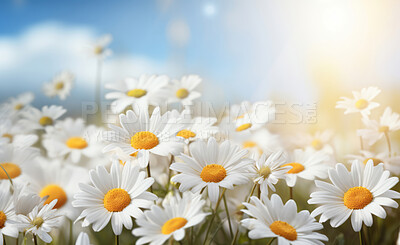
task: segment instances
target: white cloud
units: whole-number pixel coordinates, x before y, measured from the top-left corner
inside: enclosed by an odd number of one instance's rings
[[[77,26],[68,26],[51,22],[33,26],[17,36],[11,37],[0,36],[0,81],[1,87],[0,94],[2,98],[25,91],[31,90],[39,94],[43,83],[49,80],[57,73],[63,70],[67,70],[73,72],[76,76],[76,85],[77,95],[82,95],[83,91],[91,95],[90,91],[94,86],[94,82],[96,65],[96,61],[88,55],[86,47],[92,43],[97,39],[98,35],[95,31],[90,28]],[[163,73],[167,71],[167,63],[159,63],[149,58],[132,55],[124,55],[114,54],[112,57],[105,61],[103,73],[103,82],[112,82],[123,78],[127,76],[135,76],[144,73]]]

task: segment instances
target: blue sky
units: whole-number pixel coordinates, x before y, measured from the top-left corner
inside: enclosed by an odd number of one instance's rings
[[[40,104],[59,102],[45,99],[41,93],[41,85],[65,68],[75,73],[78,81],[71,97],[77,101],[93,91],[93,62],[83,60],[79,53],[75,53],[76,46],[83,46],[105,33],[111,33],[114,39],[111,45],[114,54],[105,65],[104,83],[113,82],[127,76],[145,73],[163,73],[173,77],[194,73],[204,77],[203,91],[205,100],[237,102],[245,99],[254,101],[278,96],[282,100],[309,102],[317,100],[316,89],[315,67],[329,65],[326,69],[337,70],[341,85],[352,89],[374,84],[377,80],[392,84],[397,82],[400,77],[396,64],[400,64],[400,49],[396,44],[400,39],[400,29],[396,21],[400,8],[400,4],[365,3],[361,1],[306,0],[302,1],[284,0],[221,1],[169,0],[146,1],[124,0],[113,1],[105,0],[73,0],[65,1],[43,0],[8,0],[0,2],[0,52],[8,54],[0,56],[0,94],[2,98],[32,89],[38,96]],[[188,38],[178,45],[176,38],[181,34],[169,34],[183,25],[183,31],[188,30]]]
[[[31,1],[25,0],[25,3],[17,4],[12,1],[3,1],[0,4],[2,11],[0,27],[3,35],[16,35],[33,25],[42,22],[55,21],[73,26],[85,26],[93,28],[99,33],[111,33],[116,41],[113,45],[115,53],[128,52],[132,52],[149,55],[156,58],[165,59],[168,54],[168,41],[165,33],[168,22],[173,17],[185,18],[190,24],[195,21],[194,25],[202,25],[202,20],[198,17],[205,19],[202,15],[202,1],[191,1],[191,4],[179,5],[172,10],[171,9],[163,11],[157,1],[141,1],[123,0],[119,1],[95,0],[78,1],[80,0],[64,1],[55,1],[47,0]],[[204,34],[204,29],[195,27],[192,31],[195,36],[200,36]],[[215,26],[215,20],[208,19],[206,24],[210,24],[210,26]],[[209,34],[213,35],[217,32],[210,32]],[[192,10],[196,10],[194,14]]]
[[[0,3],[2,14],[0,18],[0,36],[11,38],[22,34],[32,27],[45,23],[54,23],[66,27],[88,28],[98,35],[109,33],[113,35],[114,41],[111,46],[116,56],[125,55],[142,56],[163,63],[169,63],[178,55],[180,69],[172,74],[202,73],[224,83],[234,80],[232,72],[237,66],[241,59],[232,59],[232,54],[226,49],[227,35],[221,25],[220,14],[223,6],[211,1],[184,1],[167,3],[169,1],[87,1],[49,1],[45,0],[35,1],[24,0],[26,1],[9,1]],[[176,48],[168,39],[167,33],[168,25],[175,20],[184,21],[190,28],[190,38],[185,47]],[[220,13],[211,16],[207,14],[206,9],[209,4]]]

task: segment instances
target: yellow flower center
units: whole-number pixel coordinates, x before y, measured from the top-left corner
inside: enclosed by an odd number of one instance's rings
[[[14,106],[14,109],[16,110],[20,110],[25,106],[23,104],[18,104]]]
[[[188,98],[189,92],[187,89],[183,88],[180,89],[179,88],[176,92],[176,97],[178,97],[180,99],[185,99],[187,96]]]
[[[250,128],[252,125],[251,123],[246,123],[244,124],[243,124],[237,127],[236,130],[238,132],[243,131]]]
[[[110,212],[120,212],[124,210],[131,202],[131,198],[127,191],[123,189],[119,188],[116,188],[109,190],[104,197],[104,207]]]
[[[272,172],[270,168],[271,167],[265,166],[263,167],[259,170],[260,177],[261,175],[262,177],[263,175],[264,179],[268,178],[268,177],[271,173]]]
[[[10,177],[12,179],[17,177],[21,174],[21,170],[19,166],[15,164],[11,163],[1,163],[0,165],[4,168]],[[1,167],[0,169],[0,180],[3,179],[8,179],[7,175]]]
[[[14,140],[13,139],[13,135],[6,133],[1,136],[4,137],[9,138],[10,141]]]
[[[4,228],[5,227],[5,223],[7,219],[7,218],[3,211],[0,211],[0,229]]]
[[[318,139],[314,139],[311,143],[312,147],[316,150],[321,150],[323,146],[322,142]]]
[[[377,158],[373,158],[374,157],[370,158],[366,158],[363,162],[365,166],[369,160],[372,160],[373,161],[373,165],[375,166],[381,163],[383,163],[383,161]]]
[[[243,148],[252,148],[257,146],[257,144],[253,141],[246,141],[244,142],[243,143]]]
[[[60,90],[64,88],[64,82],[62,81],[60,81],[56,83],[55,86],[54,86],[56,90]]]
[[[197,135],[193,132],[189,130],[184,129],[184,130],[179,131],[176,136],[182,137],[186,139],[192,138],[196,136]]]
[[[241,220],[243,216],[244,213],[243,213],[242,209],[245,209],[245,207],[242,203],[240,206],[239,204],[236,208],[235,215],[236,215],[238,220]]]
[[[372,161],[374,164],[374,166],[378,165],[378,164],[383,162],[381,159],[373,157],[369,157],[371,158],[367,158],[363,161],[364,165],[367,164],[368,161],[371,160],[372,160]]]
[[[87,141],[81,137],[72,137],[68,139],[66,143],[67,146],[72,149],[83,149],[87,147],[88,145]]]
[[[344,201],[344,205],[350,209],[362,209],[370,203],[371,203],[373,199],[373,195],[372,194],[367,188],[359,186],[360,187],[355,187],[351,188],[344,194],[343,201]]]
[[[138,151],[131,154],[130,155],[130,156],[135,158],[136,156],[137,158],[138,152]],[[126,161],[119,160],[119,161],[121,165],[125,165],[126,163]]]
[[[180,217],[176,217],[171,219],[170,219],[164,223],[161,230],[162,234],[168,235],[177,230],[181,228],[188,222],[187,219]]]
[[[293,162],[295,163],[288,163],[281,166],[283,167],[288,166],[292,166],[292,169],[291,169],[286,173],[291,174],[295,174],[301,172],[305,169],[303,165],[299,163]]]
[[[134,89],[127,92],[127,94],[128,96],[132,97],[139,98],[147,94],[147,91],[142,89]]]
[[[53,184],[51,184],[46,186],[40,191],[39,196],[43,198],[43,197],[48,196],[48,197],[45,202],[45,204],[48,204],[52,202],[53,200],[57,199],[57,202],[54,208],[57,209],[61,208],[67,201],[67,197],[66,193],[63,188],[60,187],[60,186]]]
[[[148,131],[143,131],[135,133],[135,135],[131,137],[131,146],[136,149],[144,149],[146,150],[151,149],[158,145],[159,143],[159,141],[156,135]]]
[[[358,99],[360,100],[356,101],[355,106],[357,109],[361,110],[365,109],[368,105],[368,101],[364,99]]]
[[[39,217],[35,217],[32,223],[32,224],[38,228],[44,223],[44,222],[43,218]]]
[[[41,118],[40,117],[39,124],[43,126],[48,126],[53,124],[53,119],[49,117],[45,116]]]
[[[99,45],[100,46],[96,46],[94,49],[94,53],[97,55],[99,55],[103,53],[103,47]]]
[[[212,164],[205,166],[202,170],[200,176],[203,181],[208,182],[212,182],[217,183],[223,180],[226,176],[226,171],[224,167],[220,165],[216,164]]]
[[[293,241],[297,239],[297,232],[295,228],[289,224],[283,221],[274,221],[270,226],[271,231],[275,233],[275,234],[283,237],[287,239],[288,240]]]
[[[387,126],[382,126],[379,128],[379,132],[383,133],[387,133],[389,131],[389,127]]]

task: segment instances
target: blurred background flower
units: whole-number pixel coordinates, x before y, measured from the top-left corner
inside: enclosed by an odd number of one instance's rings
[[[101,43],[110,55],[105,58],[102,66],[101,85],[120,82],[127,77],[137,77],[143,74],[164,74],[176,80],[186,74],[197,74],[204,80],[199,89],[204,101],[211,102],[217,111],[228,103],[237,104],[246,100],[253,102],[272,99],[276,103],[277,119],[271,129],[274,133],[274,125],[284,122],[288,135],[304,130],[313,133],[327,129],[332,129],[338,142],[343,142],[336,147],[339,153],[356,148],[359,144],[356,137],[345,137],[348,126],[362,127],[359,117],[354,114],[343,118],[341,110],[332,110],[340,96],[353,97],[349,91],[359,91],[363,87],[374,86],[388,92],[374,99],[383,106],[372,113],[371,118],[378,118],[388,104],[395,111],[400,111],[400,103],[396,103],[397,95],[400,91],[400,25],[398,19],[400,11],[400,1],[330,0],[306,0],[302,1],[280,0],[224,1],[206,0],[202,1],[164,0],[143,1],[133,0],[121,0],[117,3],[104,0],[71,1],[29,0],[1,1],[0,30],[0,96],[4,99],[30,90],[37,95],[32,105],[38,107],[51,104],[61,105],[68,110],[70,116],[85,116],[82,110],[85,104],[95,101],[97,60],[87,50]],[[48,98],[43,94],[42,87],[63,71],[70,71],[76,78],[68,101],[63,102],[56,98]],[[102,102],[112,103],[103,96],[110,91],[101,86]],[[400,140],[400,133],[394,133],[393,140]],[[282,111],[286,111],[283,116],[278,114]],[[101,42],[106,37],[107,43]]]

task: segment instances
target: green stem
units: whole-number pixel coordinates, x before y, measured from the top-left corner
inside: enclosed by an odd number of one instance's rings
[[[73,221],[72,220],[68,220],[70,221],[70,228],[69,241],[70,245],[73,245]]]
[[[217,211],[224,194],[225,194],[226,188],[223,188],[222,194],[221,195],[218,200],[216,204],[215,210],[213,216],[212,216],[207,230],[203,244],[204,245],[206,244],[209,234],[212,225],[216,215],[217,215]]]
[[[210,244],[212,240],[213,241],[218,232],[221,228],[223,224],[223,222],[221,221],[218,226],[211,238],[210,242]],[[224,232],[224,236],[227,240],[227,237],[224,231],[225,230],[221,230]]]
[[[13,186],[13,182],[11,178],[8,173],[2,165],[1,163],[0,166],[7,176],[7,177],[9,180],[11,184],[11,186]]]
[[[115,235],[115,245],[119,245],[119,235]]]
[[[252,195],[253,195],[254,192],[257,186],[257,183],[254,183],[251,190],[249,195],[246,200],[247,203],[249,203]],[[236,231],[233,239],[231,243],[231,245],[234,245],[236,242],[237,238],[239,234],[239,225]]]
[[[226,213],[227,215],[229,227],[231,238],[232,240],[233,236],[233,231],[230,217],[228,208],[225,194],[224,193],[223,198],[224,204]]]
[[[174,241],[173,236],[170,236],[168,244],[171,245],[173,245]]]
[[[33,237],[34,245],[38,245],[37,238],[35,234],[33,234]]]
[[[150,160],[147,167],[148,178],[149,177],[150,178],[151,177],[150,162]],[[153,189],[151,184],[150,188],[150,192],[153,193]]]
[[[250,193],[246,201],[248,203],[249,203],[251,198],[254,193],[255,189],[256,188],[258,184],[256,183],[254,183]]]
[[[275,239],[275,237],[273,237],[267,244],[267,245],[271,245],[272,243]]]
[[[166,188],[167,192],[168,193],[170,186],[171,173],[173,172],[171,170],[168,166],[168,180]],[[171,155],[171,158],[169,166],[174,162],[174,155]]]

